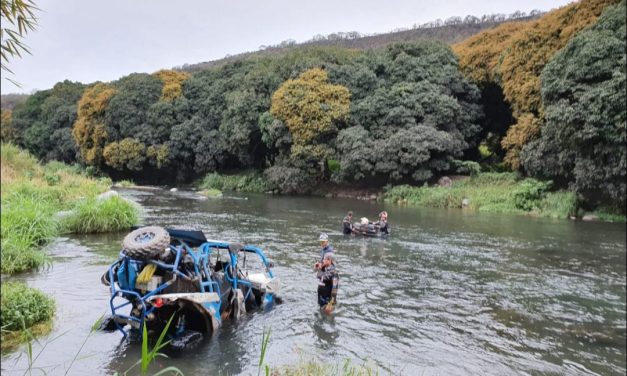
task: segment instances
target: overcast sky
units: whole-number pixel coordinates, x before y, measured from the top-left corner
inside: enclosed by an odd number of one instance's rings
[[[213,60],[238,53],[257,50],[261,45],[274,45],[290,38],[300,42],[310,39],[317,34],[327,35],[336,32],[356,31],[367,34],[386,32],[449,17],[498,13],[510,14],[517,10],[528,12],[534,9],[549,10],[567,4],[571,0],[511,0],[489,1],[467,0],[363,0],[335,1],[322,0],[310,1],[282,0],[184,0],[34,0],[40,9],[37,30],[28,34],[25,41],[33,54],[10,60],[9,67],[16,74],[7,76],[23,84],[21,90],[3,78],[8,75],[2,70],[1,94],[20,92],[24,93],[51,88],[55,83],[66,79],[88,83],[99,81],[111,81],[134,72],[154,72],[161,69]]]

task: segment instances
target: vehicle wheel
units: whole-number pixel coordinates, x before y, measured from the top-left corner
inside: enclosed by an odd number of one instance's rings
[[[169,246],[170,242],[170,236],[165,228],[157,226],[146,226],[133,231],[126,236],[123,241],[123,253],[132,258],[148,259],[156,256]]]

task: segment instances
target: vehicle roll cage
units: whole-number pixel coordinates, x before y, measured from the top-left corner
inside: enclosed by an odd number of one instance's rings
[[[239,268],[238,252],[252,253],[257,255],[261,260],[269,277],[273,279],[272,264],[266,258],[262,250],[258,247],[218,241],[205,241],[200,244],[198,237],[185,239],[186,233],[203,233],[198,231],[189,232],[182,230],[167,230],[178,244],[169,246],[169,251],[175,255],[173,264],[153,259],[143,260],[134,259],[126,255],[121,251],[118,259],[109,266],[108,273],[111,295],[109,303],[116,327],[126,338],[130,332],[123,328],[128,324],[142,332],[145,318],[159,307],[150,302],[150,298],[159,294],[176,282],[178,278],[192,283],[196,283],[201,293],[216,293],[218,298],[211,301],[201,303],[212,315],[215,323],[221,324],[221,296],[220,285],[215,277],[215,265],[211,265],[210,257],[216,249],[218,256],[221,249],[228,249],[229,261],[222,264],[225,279],[233,290],[242,287],[248,287],[245,298],[248,299],[252,291],[252,283],[238,276]],[[115,283],[116,272],[123,264],[127,269],[132,265],[137,271],[152,263],[158,269],[172,273],[172,278],[159,284],[155,289],[148,291],[142,296],[135,287],[125,289]],[[195,278],[189,276],[181,271],[181,260],[188,255],[192,258]],[[132,304],[134,308],[139,310],[136,315],[119,314],[119,310]],[[272,292],[264,295],[264,303],[271,303],[274,299]],[[116,298],[123,298],[128,301],[119,304],[115,303]],[[197,246],[195,251],[185,240]],[[175,236],[180,234],[184,236]]]

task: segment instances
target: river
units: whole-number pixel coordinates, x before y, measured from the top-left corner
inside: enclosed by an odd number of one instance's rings
[[[398,207],[394,205],[346,199],[228,194],[223,199],[205,199],[191,191],[120,189],[120,193],[142,204],[145,224],[202,229],[209,239],[235,240],[262,247],[275,265],[274,271],[281,277],[283,303],[267,311],[251,312],[237,322],[229,322],[191,354],[156,361],[154,371],[172,364],[188,375],[206,374],[219,375],[256,374],[264,328],[272,329],[266,360],[273,367],[310,360],[342,366],[346,358],[354,365],[366,363],[383,374],[424,375],[503,375],[516,374],[617,375],[626,373],[626,224],[571,221],[448,210]],[[140,358],[140,346],[121,342],[119,333],[89,332],[92,325],[108,308],[108,288],[100,284],[100,276],[116,258],[124,233],[62,237],[48,247],[54,261],[46,270],[17,277],[53,296],[58,304],[53,331],[33,345],[34,365],[49,374],[107,375],[126,370]],[[316,302],[316,280],[311,267],[318,255],[317,235],[323,231],[328,233],[337,255],[340,273],[339,304],[334,317],[319,314]],[[390,213],[391,236],[387,240],[357,238],[340,234],[340,221],[348,209],[373,220],[383,208]],[[2,357],[2,374],[23,374],[28,362],[23,349]]]

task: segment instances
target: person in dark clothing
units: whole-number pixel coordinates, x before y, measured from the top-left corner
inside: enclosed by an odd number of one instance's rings
[[[342,221],[343,231],[344,234],[351,234],[352,232],[353,227],[352,222],[352,215],[353,215],[352,211],[349,211]]]
[[[325,233],[321,233],[319,237],[319,241],[321,246],[320,257],[319,261],[314,264],[314,269],[319,270],[322,266],[324,255],[328,253],[332,253],[334,251],[332,246],[329,244],[328,235]]]
[[[325,254],[321,268],[317,273],[318,281],[318,303],[320,308],[323,312],[328,314],[332,313],[337,303],[337,295],[339,283],[339,275],[336,266],[335,254],[331,253]]]
[[[379,219],[375,224],[375,228],[377,228],[379,232],[384,233],[382,234],[388,235],[389,233],[389,227],[387,221],[388,215],[386,211],[382,211],[379,215]]]

